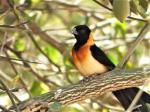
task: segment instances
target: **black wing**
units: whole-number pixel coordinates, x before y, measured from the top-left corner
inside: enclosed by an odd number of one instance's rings
[[[118,90],[113,92],[114,94],[120,102],[124,108],[125,110],[129,107],[135,96],[139,90],[138,88],[125,88],[127,89]],[[93,56],[96,60],[102,64],[103,64],[108,67],[109,70],[111,70],[115,68],[115,66],[108,58],[104,52],[95,45],[94,45],[90,47],[91,52]],[[150,104],[150,95],[145,92],[143,92],[142,96],[140,98],[137,103],[137,105],[142,105],[138,107],[132,112],[148,112],[148,109],[145,104],[147,103]]]
[[[106,66],[107,66],[108,69],[111,70],[115,68],[115,66],[110,60],[104,52],[94,44],[94,46],[93,44],[90,48],[92,55],[97,61]]]

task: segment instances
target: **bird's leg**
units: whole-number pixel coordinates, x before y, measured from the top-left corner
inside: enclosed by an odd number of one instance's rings
[[[99,75],[97,74],[94,74],[87,76],[82,79],[81,82],[82,83],[89,81],[91,81],[95,75]]]

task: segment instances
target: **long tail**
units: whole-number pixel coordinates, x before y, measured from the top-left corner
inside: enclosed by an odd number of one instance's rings
[[[115,91],[113,92],[114,94],[120,102],[124,108],[124,109],[128,109],[128,108],[136,95],[139,89],[135,87],[133,88],[129,88],[121,90]],[[142,105],[140,106],[134,110],[132,111],[135,112],[149,112],[147,107],[146,104],[147,103],[149,103],[150,105],[150,95],[148,93],[144,92],[143,92],[142,96],[141,96],[136,105]]]

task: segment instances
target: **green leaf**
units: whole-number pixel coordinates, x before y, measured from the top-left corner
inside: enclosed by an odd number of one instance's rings
[[[22,39],[17,39],[14,45],[14,46],[17,51],[21,51],[20,52],[25,50],[26,46],[26,44],[24,40]]]
[[[117,65],[118,64],[118,60],[117,56],[113,53],[109,52],[111,53],[107,53],[107,55],[109,58],[113,63],[113,64]]]
[[[39,81],[34,81],[30,90],[33,96],[36,96],[46,92],[48,92],[49,89],[48,88],[46,85]]]
[[[71,69],[74,68],[74,67],[70,61],[68,57],[69,56],[64,56],[63,61],[64,64],[67,69]]]
[[[114,37],[123,37],[124,38],[127,31],[127,26],[125,22],[122,23],[117,21],[114,23],[114,27],[115,31]]]
[[[61,56],[61,55],[57,49],[53,47],[49,46],[47,47],[45,47],[44,50],[46,54],[47,54],[49,58],[53,60],[53,62],[60,64],[61,61],[62,63]]]
[[[128,0],[113,0],[113,12],[115,16],[119,21],[123,22],[127,17],[128,15],[129,17],[130,11],[130,5]]]

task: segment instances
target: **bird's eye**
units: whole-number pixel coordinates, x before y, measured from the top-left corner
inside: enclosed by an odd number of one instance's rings
[[[77,28],[73,28],[72,30],[72,34],[77,35],[78,35],[78,33],[76,29]]]

